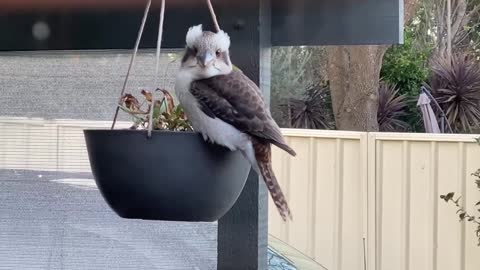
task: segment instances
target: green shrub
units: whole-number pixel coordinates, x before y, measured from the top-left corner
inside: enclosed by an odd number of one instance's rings
[[[335,129],[335,122],[332,108],[330,91],[327,85],[313,85],[304,92],[301,98],[297,98],[293,97],[288,99],[286,103],[281,104],[282,111],[284,111],[289,122],[289,126],[293,128],[314,129]]]
[[[469,133],[480,127],[480,64],[476,62],[473,56],[465,53],[454,54],[451,60],[444,57],[436,57],[432,62],[432,74],[429,79],[427,86],[445,113],[449,123],[454,132],[463,133]]]
[[[272,49],[272,59],[271,70],[272,74],[271,83],[271,111],[274,118],[281,127],[291,127],[288,117],[288,113],[283,105],[292,99],[303,99],[306,93],[312,86],[321,84],[324,79],[323,73],[326,71],[326,54],[325,49],[321,47],[301,46],[292,46],[288,47],[276,47]]]
[[[406,94],[400,95],[398,94],[399,90],[395,86],[385,82],[381,81],[380,83],[378,95],[379,106],[378,107],[377,116],[379,127],[379,131],[386,132],[403,132],[409,129],[408,123],[404,121],[406,114],[407,105],[406,98]]]
[[[429,73],[428,62],[432,50],[428,48],[420,48],[416,46],[412,31],[407,30],[405,33],[405,41],[403,45],[397,45],[388,49],[384,56],[381,72],[381,77],[384,81],[396,86],[400,95],[406,95],[408,106],[406,113],[407,122],[411,127],[412,131],[419,131],[423,130],[421,119],[421,111],[416,107],[416,102],[420,93],[420,89],[423,83],[428,77]]]

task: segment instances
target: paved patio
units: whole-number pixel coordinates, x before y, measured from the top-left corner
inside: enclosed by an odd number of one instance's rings
[[[78,174],[31,171],[0,170],[0,269],[70,269],[183,269],[216,269],[217,224],[213,223],[182,223],[127,220],[119,218],[106,204],[95,186],[90,174]]]

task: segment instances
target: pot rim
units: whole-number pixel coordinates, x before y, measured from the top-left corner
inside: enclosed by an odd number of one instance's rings
[[[131,129],[127,128],[121,129],[99,128],[86,128],[82,130],[85,132],[111,132],[121,131],[122,132],[149,132],[145,129]],[[171,133],[190,134],[200,134],[199,132],[195,131],[181,131],[163,130],[152,130],[152,133]]]

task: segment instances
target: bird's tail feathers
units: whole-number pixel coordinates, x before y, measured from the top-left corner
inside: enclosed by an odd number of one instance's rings
[[[276,141],[272,141],[272,144],[276,145],[276,146],[290,154],[292,156],[296,156],[296,152],[289,146],[287,144],[278,142]]]
[[[259,162],[258,166],[260,173],[261,173],[267,187],[275,205],[277,208],[283,220],[286,221],[288,217],[292,221],[292,215],[285,197],[283,193],[271,166],[271,162]]]

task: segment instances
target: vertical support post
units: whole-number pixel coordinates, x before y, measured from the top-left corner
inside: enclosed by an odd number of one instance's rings
[[[244,270],[267,270],[268,224],[268,193],[265,185],[254,171],[251,171],[243,191],[235,205],[218,223],[218,264],[217,269]],[[256,0],[255,3],[256,7],[250,6],[244,10],[219,10],[221,20],[220,25],[229,32],[232,41],[231,54],[233,63],[241,69],[250,78],[260,86],[265,98],[269,103],[270,89],[270,19],[270,0]]]
[[[449,64],[450,65],[451,65],[452,51],[452,37],[451,28],[452,24],[451,20],[452,16],[451,4],[451,0],[447,0],[447,57]]]

